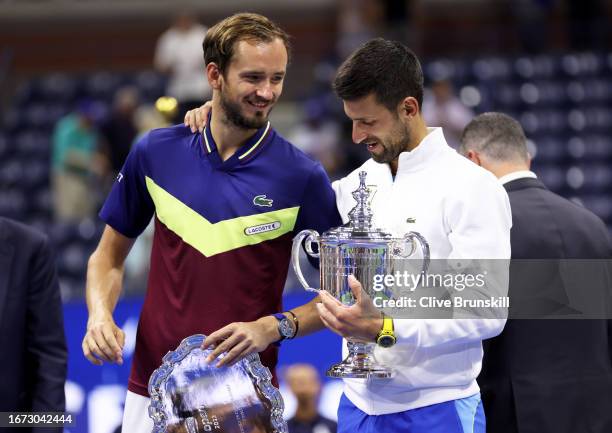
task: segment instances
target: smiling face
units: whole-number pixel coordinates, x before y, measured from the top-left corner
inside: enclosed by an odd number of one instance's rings
[[[217,73],[213,88],[219,92],[220,104],[228,121],[241,129],[258,129],[265,125],[271,111],[282,92],[288,57],[287,50],[283,41],[277,38],[268,43],[243,40],[237,42],[234,48],[234,52],[231,60],[223,74]]]
[[[344,101],[344,112],[353,121],[352,138],[355,143],[364,144],[374,160],[379,163],[390,163],[396,160],[401,152],[410,150],[411,135],[409,127],[402,122],[398,113],[391,111],[383,105],[378,103],[374,94],[369,94],[368,96],[349,101]]]

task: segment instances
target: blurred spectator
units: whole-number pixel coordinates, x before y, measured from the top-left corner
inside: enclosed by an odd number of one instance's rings
[[[474,115],[472,111],[464,105],[454,93],[451,82],[447,79],[438,79],[432,83],[430,92],[426,92],[423,103],[422,111],[426,124],[432,127],[442,127],[446,140],[451,147],[456,148],[459,146],[459,142],[463,128],[467,125]]]
[[[116,92],[114,99],[112,111],[100,126],[100,131],[103,141],[103,150],[109,162],[113,177],[119,172],[137,135],[137,129],[135,124],[134,115],[139,103],[139,97],[137,89],[133,87],[123,87]]]
[[[147,275],[149,270],[149,261],[153,240],[154,226],[154,222],[152,221],[139,237],[135,241],[125,262],[125,281],[124,290],[126,295],[135,294],[141,294],[145,291]],[[137,133],[135,141],[150,130],[170,126],[170,121],[167,117],[167,113],[160,112],[155,106],[147,104],[142,104],[136,111],[134,117]]]
[[[384,15],[384,9],[382,4],[376,1],[366,0],[341,0],[339,4],[338,22],[339,36],[337,42],[337,51],[339,58],[344,59],[354,50],[377,34],[383,21]]]
[[[152,129],[163,128],[171,125],[171,119],[167,117],[168,115],[159,111],[154,105],[147,104],[143,104],[135,111],[135,123],[137,131],[136,142],[143,135]]]
[[[306,102],[304,110],[304,121],[293,128],[288,137],[289,141],[306,153],[321,162],[326,171],[330,177],[337,173],[342,166],[342,159],[343,155],[339,148],[340,130],[339,125],[328,116],[324,100],[319,98],[314,98]]]
[[[54,259],[48,240],[45,236],[20,223],[0,217],[0,348],[0,412],[18,412],[65,411],[64,387],[67,373],[67,352],[64,332],[62,306]],[[3,432],[38,432],[61,433],[63,427],[45,429],[15,428],[2,429]]]
[[[288,422],[289,433],[336,433],[337,425],[334,421],[325,418],[318,413],[318,401],[321,389],[320,379],[317,371],[312,365],[306,364],[294,364],[287,369],[285,379],[291,391],[295,395],[297,402],[297,408],[294,416]]]
[[[57,221],[76,221],[93,216],[97,202],[92,198],[91,179],[95,175],[101,175],[105,171],[98,150],[98,135],[94,127],[95,107],[91,101],[82,101],[78,106],[76,111],[60,119],[54,129],[52,141],[52,189],[54,213]]]
[[[205,66],[202,53],[202,45],[207,29],[193,19],[191,12],[184,11],[177,15],[172,26],[160,36],[156,46],[154,64],[157,69],[168,76],[169,80],[167,90],[167,94],[177,99],[180,105],[175,122],[181,122],[186,111],[199,106],[203,100],[210,98],[210,89],[205,72]]]

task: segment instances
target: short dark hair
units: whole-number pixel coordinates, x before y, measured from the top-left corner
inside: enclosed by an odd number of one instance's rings
[[[281,39],[285,46],[288,57],[290,54],[290,41],[289,35],[273,22],[267,18],[261,15],[253,13],[237,13],[220,21],[208,30],[203,42],[204,60],[206,65],[212,62],[216,63],[221,72],[225,73],[227,67],[231,61],[236,43],[243,40],[255,42],[271,42],[275,39]]]
[[[474,150],[483,153],[493,160],[500,161],[520,161],[525,162],[529,160],[529,156],[527,148],[527,140],[524,131],[519,122],[504,113],[496,112],[487,112],[474,117],[470,123],[464,128],[461,138],[461,142],[459,152],[465,155],[470,150]]]
[[[334,90],[341,99],[349,101],[361,98],[374,93],[376,100],[390,110],[394,111],[402,100],[409,96],[414,97],[421,108],[423,97],[423,73],[419,60],[413,52],[400,42],[376,38],[364,44],[358,49],[340,66],[333,83]]]

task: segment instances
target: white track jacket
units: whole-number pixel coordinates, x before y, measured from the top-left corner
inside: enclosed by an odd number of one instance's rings
[[[367,173],[366,183],[374,196],[371,201],[375,225],[399,237],[410,231],[418,231],[428,240],[432,259],[510,259],[510,245],[511,211],[507,194],[494,175],[460,155],[446,143],[441,128],[429,128],[429,133],[413,151],[400,153],[398,170],[394,180],[388,164],[380,164],[371,159],[346,177],[333,183],[338,207],[344,222],[348,222],[348,213],[356,204],[351,194],[359,185],[358,173],[364,169]],[[480,391],[475,378],[480,372],[482,360],[482,340],[498,335],[506,322],[502,319],[393,319],[398,344],[390,348],[375,347],[375,357],[384,364],[394,366],[397,373],[393,379],[345,379],[345,395],[360,409],[370,415],[394,413],[470,396]]]

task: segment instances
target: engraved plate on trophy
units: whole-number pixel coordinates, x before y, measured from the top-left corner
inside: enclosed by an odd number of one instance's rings
[[[194,433],[205,432],[228,433],[287,433],[287,425],[283,418],[284,404],[280,393],[271,383],[272,376],[268,368],[262,365],[257,353],[251,354],[231,366],[215,367],[215,362],[208,364],[205,359],[213,350],[200,348],[206,336],[199,334],[184,339],[176,350],[169,352],[164,356],[162,364],[150,377],[148,388],[151,399],[149,415],[154,421],[153,433]]]
[[[429,245],[423,236],[417,232],[410,232],[401,237],[396,237],[372,226],[373,214],[368,204],[369,192],[365,184],[366,172],[359,172],[360,185],[352,194],[358,204],[349,212],[349,223],[343,226],[331,229],[321,235],[313,230],[303,230],[293,239],[292,258],[293,267],[297,277],[306,290],[319,291],[308,285],[302,273],[299,262],[299,255],[303,243],[307,254],[320,259],[320,289],[328,292],[343,304],[350,305],[354,303],[354,297],[348,283],[348,275],[353,274],[360,282],[364,290],[371,299],[376,293],[373,287],[374,276],[391,275],[420,249],[422,261],[420,268],[421,275],[426,274],[429,263]],[[394,373],[392,367],[379,364],[373,356],[375,343],[355,342],[347,340],[349,355],[345,360],[331,367],[327,372],[329,377],[352,378],[391,378]],[[313,244],[318,244],[318,251],[313,250]]]

